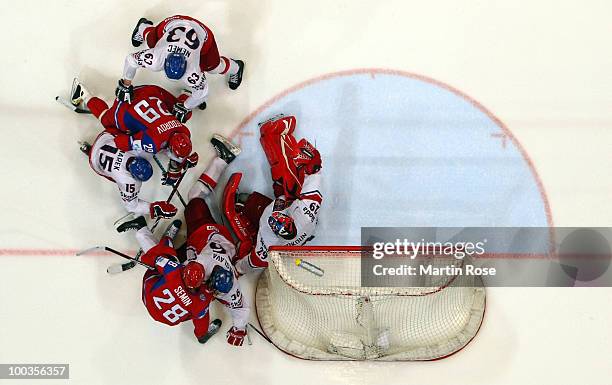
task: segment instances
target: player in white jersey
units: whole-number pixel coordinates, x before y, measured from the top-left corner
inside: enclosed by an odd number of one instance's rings
[[[108,129],[99,134],[91,146],[86,142],[81,142],[81,151],[88,155],[90,167],[98,174],[115,183],[118,187],[123,204],[127,211],[140,215],[148,215],[152,218],[171,218],[176,214],[177,208],[170,203],[164,201],[148,202],[138,197],[142,183],[151,178],[153,171],[151,165],[147,159],[137,156],[131,151],[125,152],[118,149],[114,141],[115,137]]]
[[[244,69],[244,62],[220,56],[212,31],[205,25],[199,21],[188,16],[175,15],[164,20],[156,26],[149,20],[141,18],[137,24],[132,35],[132,43],[136,48],[145,42],[149,48],[127,56],[124,65],[123,78],[119,82],[116,92],[118,98],[129,103],[132,97],[132,82],[138,68],[146,68],[155,72],[164,70],[167,77],[172,80],[183,81],[193,93],[182,103],[176,103],[173,112],[183,124],[189,111],[197,107],[205,109],[208,92],[208,84],[204,73],[229,74],[228,86],[233,90],[237,89],[241,83]]]
[[[237,194],[241,176],[239,172],[231,176],[224,191],[224,203],[225,213],[235,233],[240,240],[238,258],[234,265],[240,274],[267,267],[268,250],[272,246],[300,246],[313,239],[318,219],[319,210],[323,199],[320,189],[321,181],[321,158],[319,153],[305,138],[298,142],[293,136],[295,125],[295,117],[280,117],[261,124],[261,142],[271,166],[271,171],[274,183],[275,201],[257,192],[251,194],[244,198],[245,194]]]

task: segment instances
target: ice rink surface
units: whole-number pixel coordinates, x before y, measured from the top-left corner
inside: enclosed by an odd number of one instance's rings
[[[488,289],[486,318],[479,334],[466,349],[446,360],[424,363],[336,363],[303,361],[285,355],[254,334],[252,347],[232,348],[220,334],[203,346],[194,340],[190,323],[172,329],[150,320],[140,300],[141,269],[109,277],[105,267],[119,259],[112,256],[75,257],[74,251],[103,243],[126,251],[137,248],[133,237],[116,235],[111,224],[123,214],[114,186],[93,173],[78,150],[77,140],[94,138],[100,127],[93,117],[76,115],[52,101],[57,94],[67,95],[73,76],[78,75],[92,90],[110,100],[130,46],[129,37],[136,20],[144,15],[156,22],[172,14],[190,14],[213,29],[222,54],[247,61],[246,77],[238,92],[229,91],[220,76],[211,75],[209,107],[189,122],[202,163],[181,185],[184,193],[213,154],[208,142],[213,132],[232,135],[245,149],[230,171],[244,170],[246,188],[266,190],[265,167],[255,131],[257,121],[279,111],[297,115],[299,134],[316,141],[323,154],[327,205],[316,243],[354,244],[361,225],[496,225],[612,226],[612,49],[611,4],[606,1],[435,1],[278,1],[84,2],[24,1],[3,6],[0,128],[4,134],[0,237],[0,363],[70,363],[70,384],[559,384],[609,384],[612,373],[612,291],[608,289]],[[160,84],[178,92],[177,85],[140,70],[135,82]],[[169,190],[150,183],[143,188],[143,198],[165,198]],[[213,313],[230,325],[229,315],[216,303]],[[253,298],[254,276],[244,280],[248,298]]]

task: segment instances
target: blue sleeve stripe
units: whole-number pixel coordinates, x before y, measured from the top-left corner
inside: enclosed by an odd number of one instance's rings
[[[198,319],[204,318],[208,313],[209,310],[208,305],[203,311],[198,314],[195,318]]]

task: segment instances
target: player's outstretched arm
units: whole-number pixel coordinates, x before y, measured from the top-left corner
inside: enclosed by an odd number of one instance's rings
[[[137,70],[141,65],[142,61],[140,59],[144,52],[149,50],[141,51],[132,54],[128,54],[125,59],[123,72],[122,79],[123,83],[130,86],[136,74]]]
[[[187,110],[192,110],[198,107],[207,101],[209,89],[208,91],[208,84],[206,80],[202,78],[202,83],[195,88],[193,88],[192,94],[185,100],[183,104]]]

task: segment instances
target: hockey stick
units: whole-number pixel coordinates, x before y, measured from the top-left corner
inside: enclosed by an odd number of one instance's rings
[[[268,342],[271,343],[273,342],[261,331],[251,323],[248,323],[247,326],[253,329],[263,338]],[[247,334],[248,336],[248,333]]]
[[[140,248],[134,260],[124,263],[119,263],[111,265],[107,268],[107,273],[112,275],[116,274],[132,269],[135,265],[135,261],[138,261],[138,258],[143,254],[143,250]],[[176,192],[178,192],[178,188],[184,177],[187,172],[184,172],[173,187],[173,189],[170,194],[166,201],[166,202],[170,202]],[[161,218],[162,217],[158,217],[150,230],[152,234],[160,222]]]
[[[71,103],[63,98],[59,96],[56,96],[55,100],[62,105],[71,110],[77,113],[82,114],[92,114],[92,112],[88,110],[75,106]]]
[[[116,250],[106,246],[94,246],[96,247],[89,248],[76,253],[77,256],[85,255],[93,251],[102,250],[112,253],[129,260],[134,263],[140,264],[150,270],[156,269],[152,266],[142,262],[136,259]]]
[[[164,175],[165,173],[166,175],[166,171],[162,164],[159,160],[156,155],[153,155],[153,157],[158,166]],[[186,208],[187,204],[183,198],[180,192],[181,191],[177,191],[177,194],[181,202]]]

